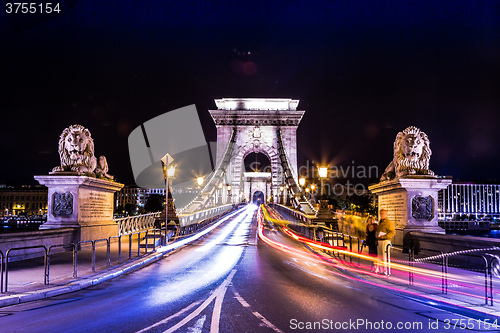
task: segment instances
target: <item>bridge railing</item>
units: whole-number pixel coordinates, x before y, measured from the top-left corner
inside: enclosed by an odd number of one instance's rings
[[[309,225],[313,223],[312,220],[313,222],[314,217],[311,215],[307,215],[302,212],[298,211],[286,206],[279,204],[272,204],[272,207],[291,222],[296,223],[303,223]]]
[[[233,208],[233,204],[227,204],[203,210],[199,211],[189,214],[179,214],[178,216],[181,228],[192,224],[196,224],[202,221],[224,213],[229,211]]]
[[[123,235],[142,230],[153,228],[155,220],[160,216],[160,212],[151,213],[147,214],[132,216],[114,219],[114,220],[118,225],[118,231],[119,235]]]

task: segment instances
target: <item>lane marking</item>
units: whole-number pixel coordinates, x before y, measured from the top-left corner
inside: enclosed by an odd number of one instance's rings
[[[236,272],[236,269],[233,269],[229,275],[219,287],[213,292],[211,296],[200,305],[196,310],[191,313],[178,323],[164,332],[165,333],[169,333],[173,332],[186,324],[196,317],[217,297],[223,292],[225,293],[225,289],[228,287],[229,283],[233,277]],[[218,326],[217,329],[215,332],[218,332]],[[211,333],[213,328],[211,327]],[[213,317],[212,322],[213,324]]]
[[[262,321],[265,325],[274,330],[275,332],[284,333],[284,332],[275,326],[270,322],[263,316],[258,312],[254,311],[256,312],[252,312],[252,314]]]
[[[183,309],[172,315],[152,325],[141,330],[136,332],[137,333],[142,333],[155,327],[166,323],[172,319],[181,315],[185,312],[189,311],[192,308],[202,302],[201,301],[201,300],[194,302],[189,305]]]
[[[233,292],[235,296],[235,297],[240,303],[243,307],[249,308],[250,306],[240,295],[236,290],[233,290]]]
[[[275,332],[284,333],[283,331],[278,328],[274,325],[257,311],[252,311],[249,309],[250,312],[269,328],[273,329]],[[250,308],[250,306],[233,287],[232,291],[235,296],[234,298],[235,298],[239,301],[242,306],[246,308]]]

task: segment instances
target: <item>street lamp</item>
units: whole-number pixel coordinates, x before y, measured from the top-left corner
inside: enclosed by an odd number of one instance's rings
[[[299,185],[302,187],[305,185],[306,179],[303,177],[302,176],[299,180]]]
[[[198,186],[202,187],[201,186],[203,185],[204,179],[203,177],[197,177],[197,182]]]
[[[324,194],[324,181],[327,177],[328,172],[328,168],[326,167],[318,167],[318,170],[321,182],[321,196],[325,195]]]
[[[174,160],[168,153],[161,158],[162,165],[163,169],[163,174],[165,179],[166,189],[165,216],[166,221],[165,224],[165,228],[167,227],[168,223],[168,217],[169,195],[169,180],[168,182],[169,177],[174,177],[175,169],[176,168],[172,165],[169,169],[169,166],[173,161]]]
[[[228,184],[227,187],[228,195],[228,199],[229,203],[232,203],[231,192],[231,185]]]
[[[171,165],[167,170],[167,177],[171,179],[174,179],[175,171],[175,165]]]
[[[280,185],[281,197],[280,203],[283,204],[284,202],[284,186],[282,185],[281,187]]]

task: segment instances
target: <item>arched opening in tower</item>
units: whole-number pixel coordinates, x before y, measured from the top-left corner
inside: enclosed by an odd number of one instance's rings
[[[245,172],[271,172],[271,163],[269,159],[265,154],[258,152],[252,152],[247,155],[244,160],[245,170]]]
[[[255,204],[259,205],[264,203],[265,202],[264,193],[261,191],[256,191],[253,196],[252,202]]]

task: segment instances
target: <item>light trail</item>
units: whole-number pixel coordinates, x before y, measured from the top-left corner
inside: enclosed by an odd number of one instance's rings
[[[315,241],[297,234],[285,226],[289,224],[288,221],[271,217],[266,208],[263,206],[259,209],[258,216],[258,234],[260,239],[270,246],[286,253],[308,260],[323,264],[327,266],[340,268],[339,263],[343,263],[342,268],[350,272],[364,274],[370,276],[379,278],[380,275],[368,271],[368,265],[357,267],[345,261],[338,260],[334,263],[331,258],[315,253],[291,247],[271,239],[264,234],[263,225],[263,220],[279,225],[283,233],[296,241],[316,249],[325,251],[336,252],[340,255],[345,255],[365,260],[369,262],[380,262],[377,258],[359,253],[347,251],[345,247],[340,247],[321,242]],[[413,276],[425,282],[414,282],[413,286],[423,287],[431,290],[438,291],[442,291],[442,272],[435,271],[423,268],[410,267],[396,263],[391,263],[391,270],[397,274],[404,273],[413,273]],[[346,275],[339,272],[335,272],[322,267],[316,267],[326,273],[332,274],[397,292],[433,299],[421,294],[403,289],[382,284]],[[484,283],[467,280],[460,275],[448,273],[447,278],[448,286],[451,282],[461,287],[472,289],[479,289],[484,290]],[[448,287],[448,293],[480,299],[484,299],[484,294],[473,294],[461,291],[453,290]],[[384,276],[384,278],[391,282],[407,284],[409,279],[396,277],[394,276]],[[453,305],[444,301],[441,302]],[[362,268],[366,266],[366,270]]]

